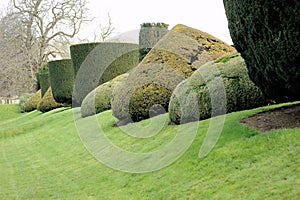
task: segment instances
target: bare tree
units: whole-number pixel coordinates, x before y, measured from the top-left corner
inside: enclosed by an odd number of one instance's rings
[[[100,42],[102,42],[106,41],[109,36],[115,31],[115,27],[113,25],[111,17],[109,13],[108,14],[108,21],[106,26],[102,26],[101,23],[99,26],[100,30],[100,34],[96,33],[94,33],[94,41],[96,41],[100,40]]]
[[[50,57],[66,56],[66,47],[69,40],[78,34],[83,23],[88,21],[88,14],[87,0],[11,0],[11,6],[3,16],[0,22],[0,39],[2,52],[1,65],[0,64],[1,72],[0,77],[2,81],[4,80],[3,76],[7,76],[9,71],[23,71],[29,79],[31,90],[35,84],[36,80],[35,74],[38,68],[44,63],[48,61]],[[13,76],[6,80],[12,83],[6,83],[6,86],[12,85]]]

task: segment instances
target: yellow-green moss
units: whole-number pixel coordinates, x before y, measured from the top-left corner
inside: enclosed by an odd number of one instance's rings
[[[39,90],[25,103],[24,107],[24,111],[26,112],[30,112],[34,110],[36,110],[38,105],[41,100],[41,90]]]
[[[42,112],[47,112],[56,108],[62,107],[64,105],[60,103],[58,103],[55,101],[53,96],[51,87],[49,87],[47,91],[44,95],[40,102],[39,103],[37,107],[38,110]]]

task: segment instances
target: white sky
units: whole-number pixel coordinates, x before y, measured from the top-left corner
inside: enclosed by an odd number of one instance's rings
[[[225,12],[223,4],[223,0],[186,0],[182,1],[172,0],[113,0],[89,0],[90,16],[95,18],[93,22],[84,26],[79,37],[83,39],[87,38],[91,40],[94,36],[94,32],[99,31],[99,24],[106,25],[108,19],[107,15],[110,14],[115,30],[115,34],[119,34],[130,31],[139,29],[141,23],[148,22],[163,22],[169,24],[169,29],[180,23],[206,32],[232,45],[232,42],[229,33]],[[0,6],[6,5],[9,0],[1,0]]]

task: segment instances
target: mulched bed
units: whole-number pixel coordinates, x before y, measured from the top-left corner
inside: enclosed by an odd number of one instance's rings
[[[273,109],[258,113],[248,117],[241,119],[240,123],[241,122],[247,125],[264,132],[275,129],[290,128],[300,128],[300,104],[296,104],[298,105],[280,107],[280,108]]]

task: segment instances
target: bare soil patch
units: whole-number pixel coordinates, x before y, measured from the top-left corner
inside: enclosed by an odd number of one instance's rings
[[[264,132],[269,131],[274,129],[291,128],[300,128],[300,104],[296,104],[298,105],[286,106],[269,110],[261,112],[245,118],[241,119],[240,122],[259,130]]]

